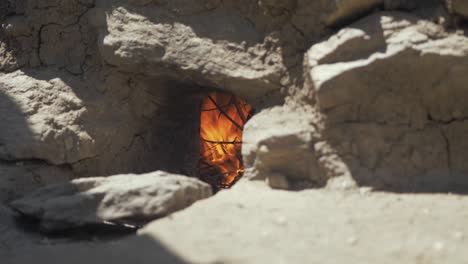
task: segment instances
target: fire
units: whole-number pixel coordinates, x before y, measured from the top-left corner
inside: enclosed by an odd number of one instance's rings
[[[223,188],[228,188],[238,180],[242,175],[244,171],[241,152],[242,136],[243,128],[252,111],[252,107],[242,99],[234,95],[226,93],[212,92],[203,99],[201,108],[200,139],[200,155],[198,177],[218,189]]]

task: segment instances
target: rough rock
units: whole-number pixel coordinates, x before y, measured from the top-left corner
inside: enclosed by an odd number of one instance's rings
[[[464,102],[468,92],[464,72],[468,71],[468,38],[461,34],[447,32],[440,26],[403,13],[382,13],[375,14],[345,28],[324,42],[314,45],[308,53],[306,62],[309,76],[308,81],[317,99],[320,110],[327,123],[322,135],[330,147],[330,152],[338,155],[344,163],[342,167],[347,168],[359,184],[383,188],[414,190],[453,190],[465,188],[467,167],[461,161],[466,154],[461,150],[466,144],[463,136],[467,127],[468,108]]]
[[[169,75],[175,78],[192,80],[201,85],[216,87],[230,91],[249,99],[258,97],[279,89],[281,77],[285,71],[280,53],[274,50],[270,51],[263,43],[262,37],[248,20],[232,10],[220,8],[207,13],[178,16],[158,6],[133,7],[129,6],[121,6],[108,10],[101,10],[97,9],[96,16],[102,16],[107,13],[106,20],[104,25],[97,24],[104,19],[94,18],[103,37],[99,42],[99,47],[105,61],[126,71],[142,73],[151,76]]]
[[[8,74],[0,74],[0,123],[5,124],[0,131],[0,160],[15,160],[40,159],[56,165],[75,162],[95,155],[92,137],[80,128],[80,120],[86,112],[82,102],[70,85],[60,78],[55,78],[48,80],[37,79],[29,76],[23,71],[18,71]]]
[[[119,175],[107,177],[98,177],[75,179],[68,183],[47,186],[10,203],[12,207],[23,214],[40,220],[41,227],[45,231],[53,231],[77,227],[89,224],[102,224],[108,221],[112,222],[137,224],[170,214],[175,211],[183,209],[198,200],[209,197],[212,193],[210,185],[193,178],[158,171],[153,173],[138,175],[133,174]]]
[[[299,108],[295,109],[287,106],[283,106],[266,109],[255,115],[246,125],[244,129],[242,154],[244,159],[244,164],[247,170],[246,177],[251,178],[262,179],[271,174],[280,174],[292,180],[308,180],[318,185],[322,185],[325,179],[321,171],[316,162],[316,157],[313,149],[318,136],[318,130],[313,124],[314,116],[312,111],[305,108]]]

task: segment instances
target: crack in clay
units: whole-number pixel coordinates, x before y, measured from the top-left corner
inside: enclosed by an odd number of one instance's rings
[[[38,31],[37,48],[37,57],[39,61],[40,66],[44,66],[46,65],[42,59],[41,56],[41,48],[43,43],[42,42],[42,32],[46,26],[55,25],[59,26],[59,24],[55,23],[47,23],[49,24],[45,24],[41,25]]]
[[[71,169],[70,165],[72,163],[54,164],[44,159],[37,158],[33,158],[17,159],[19,158],[10,159],[0,158],[0,164],[5,165],[22,165],[20,166],[27,165],[46,166]]]
[[[463,123],[468,121],[468,117],[457,118],[453,118],[448,120],[442,120],[433,118],[431,114],[428,114],[428,120],[433,122],[436,123],[444,125],[448,125],[456,123]]]
[[[445,132],[444,128],[440,127],[440,132],[444,140],[445,145],[447,154],[446,155],[447,160],[447,164],[449,171],[449,176],[451,176],[453,175],[451,155],[451,147],[449,139]]]

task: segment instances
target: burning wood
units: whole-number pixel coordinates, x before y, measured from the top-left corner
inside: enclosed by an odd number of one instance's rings
[[[198,169],[198,177],[204,181],[209,183],[216,189],[230,188],[242,175],[244,171],[241,153],[242,135],[243,127],[250,116],[252,111],[252,107],[242,99],[234,95],[225,93],[213,92],[204,98],[202,102],[201,113],[200,136],[200,157]]]

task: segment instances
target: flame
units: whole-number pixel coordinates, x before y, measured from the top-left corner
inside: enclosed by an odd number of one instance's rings
[[[234,95],[226,93],[213,92],[206,96],[202,101],[200,121],[200,147],[199,178],[209,183],[216,188],[228,188],[240,178],[244,171],[241,152],[242,136],[243,128],[251,113],[252,107],[242,99]]]

